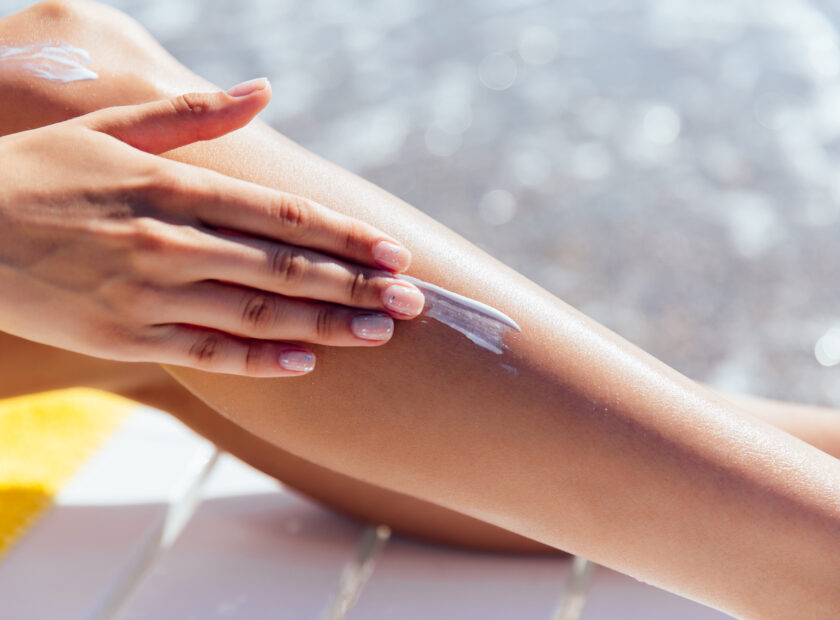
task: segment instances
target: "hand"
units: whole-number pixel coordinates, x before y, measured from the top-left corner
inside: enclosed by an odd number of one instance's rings
[[[142,105],[110,108],[53,125],[0,138],[0,330],[64,349],[115,360],[160,362],[218,372],[257,376],[298,375],[314,368],[314,355],[303,346],[281,342],[291,340],[338,346],[376,346],[390,339],[394,318],[412,318],[422,310],[423,296],[416,288],[391,276],[409,266],[410,253],[382,231],[307,200],[155,155],[200,140],[215,138],[245,125],[271,98],[268,82],[258,80],[224,92],[193,94]]]

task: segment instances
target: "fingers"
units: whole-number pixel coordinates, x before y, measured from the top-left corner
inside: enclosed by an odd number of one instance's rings
[[[393,334],[393,320],[387,314],[357,311],[333,305],[286,298],[261,292],[213,282],[207,282],[162,292],[153,304],[157,308],[154,312],[164,324],[149,327],[143,345],[149,359],[160,363],[189,367],[211,372],[258,377],[277,377],[301,375],[312,371],[315,366],[315,355],[305,346],[281,342],[290,339],[334,346],[376,346],[387,342]],[[149,302],[154,297],[147,294],[144,298]]]
[[[192,200],[193,208],[192,215],[207,225],[280,240],[294,245],[318,250],[359,264],[374,266],[396,272],[405,271],[411,263],[411,253],[394,239],[369,224],[342,214],[303,197],[269,189],[211,173],[199,186],[203,190]]]
[[[192,219],[210,228],[227,230],[248,235],[283,241],[287,243],[320,251],[363,265],[375,266],[395,272],[405,271],[411,263],[411,253],[389,235],[362,221],[337,212],[304,197],[274,190],[203,169],[176,162],[168,162],[167,167],[171,182],[164,184],[149,198],[160,208],[168,212]]]
[[[158,323],[187,323],[239,336],[264,340],[292,340],[332,346],[378,346],[388,341],[394,333],[394,320],[387,314],[348,308],[332,304],[289,298],[260,291],[213,282],[204,282],[160,292],[158,299],[153,302],[157,310],[148,309]]]
[[[267,188],[186,164],[156,158],[156,175],[147,192],[150,202],[168,213],[189,217],[212,228],[222,228],[249,235],[275,239],[325,252],[356,262],[397,272],[407,270],[411,260],[411,253],[388,235],[368,224],[336,212],[305,198]],[[140,150],[157,154],[201,140],[212,139],[244,126],[266,105],[270,97],[270,85],[263,78],[238,85],[226,92],[192,93],[165,100],[138,105],[107,108],[71,121],[112,136]]]
[[[216,138],[242,127],[252,120],[267,104],[272,93],[267,79],[261,78],[232,87],[228,92],[188,93],[173,98],[138,105],[107,108],[75,119],[91,129],[108,134],[140,150],[156,154],[199,141]]]
[[[210,330],[186,325],[165,325],[153,328],[148,339],[149,359],[159,363],[188,367],[210,372],[256,377],[287,377],[303,375],[313,370],[315,366],[315,355],[307,348],[289,343],[249,340]]]
[[[425,302],[423,294],[412,284],[392,277],[390,273],[347,263],[320,253],[294,246],[206,231],[193,237],[188,244],[150,256],[150,269],[162,274],[171,271],[171,265],[178,264],[180,268],[172,273],[174,283],[220,280],[291,297],[325,301],[352,307],[385,310],[396,318],[405,319],[416,317],[422,310]]]

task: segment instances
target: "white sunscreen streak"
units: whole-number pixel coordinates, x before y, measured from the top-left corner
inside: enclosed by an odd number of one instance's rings
[[[518,368],[508,364],[501,363],[500,366],[502,368],[506,371],[515,376],[518,376],[519,373]]]
[[[73,46],[65,42],[56,41],[13,46],[0,46],[0,69],[23,72],[48,81],[65,83],[86,80],[93,80],[99,77],[97,73],[88,68],[92,61],[87,51]]]
[[[505,348],[504,337],[511,330],[522,332],[518,324],[505,314],[485,304],[452,292],[430,283],[425,282],[409,276],[399,275],[397,277],[416,286],[425,295],[425,306],[422,314],[436,320],[461,333],[476,344],[497,354],[501,354]]]

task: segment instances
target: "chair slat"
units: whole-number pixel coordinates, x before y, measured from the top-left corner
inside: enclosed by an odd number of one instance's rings
[[[678,618],[682,620],[724,620],[731,617],[726,614],[638,581],[630,577],[603,567],[599,566],[595,572],[580,620],[648,620],[652,618]]]
[[[55,498],[56,502],[10,551],[0,564],[0,617],[36,620],[43,618],[89,618],[97,615],[115,590],[123,587],[150,551],[155,550],[173,490],[181,483],[198,455],[212,455],[211,445],[164,414],[139,407]]]
[[[203,500],[173,545],[162,553],[152,569],[128,600],[119,617],[124,620],[153,618],[157,620],[219,617],[264,618],[318,618],[334,595],[344,566],[353,557],[363,529],[355,523],[337,516],[281,488],[277,482],[224,454],[207,483]]]
[[[394,537],[377,560],[372,576],[348,616],[349,620],[369,620],[397,618],[404,620],[425,620],[429,618],[449,618],[486,620],[515,618],[549,620],[556,609],[569,573],[571,562],[567,557],[527,557],[471,552],[415,543]]]

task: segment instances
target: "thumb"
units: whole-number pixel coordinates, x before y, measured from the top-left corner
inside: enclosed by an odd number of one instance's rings
[[[138,149],[155,154],[162,153],[194,142],[213,139],[245,126],[266,106],[271,96],[271,89],[267,78],[258,78],[233,87],[226,92],[194,93],[185,94],[169,99],[137,105],[106,108],[76,119],[93,130],[108,134]]]

